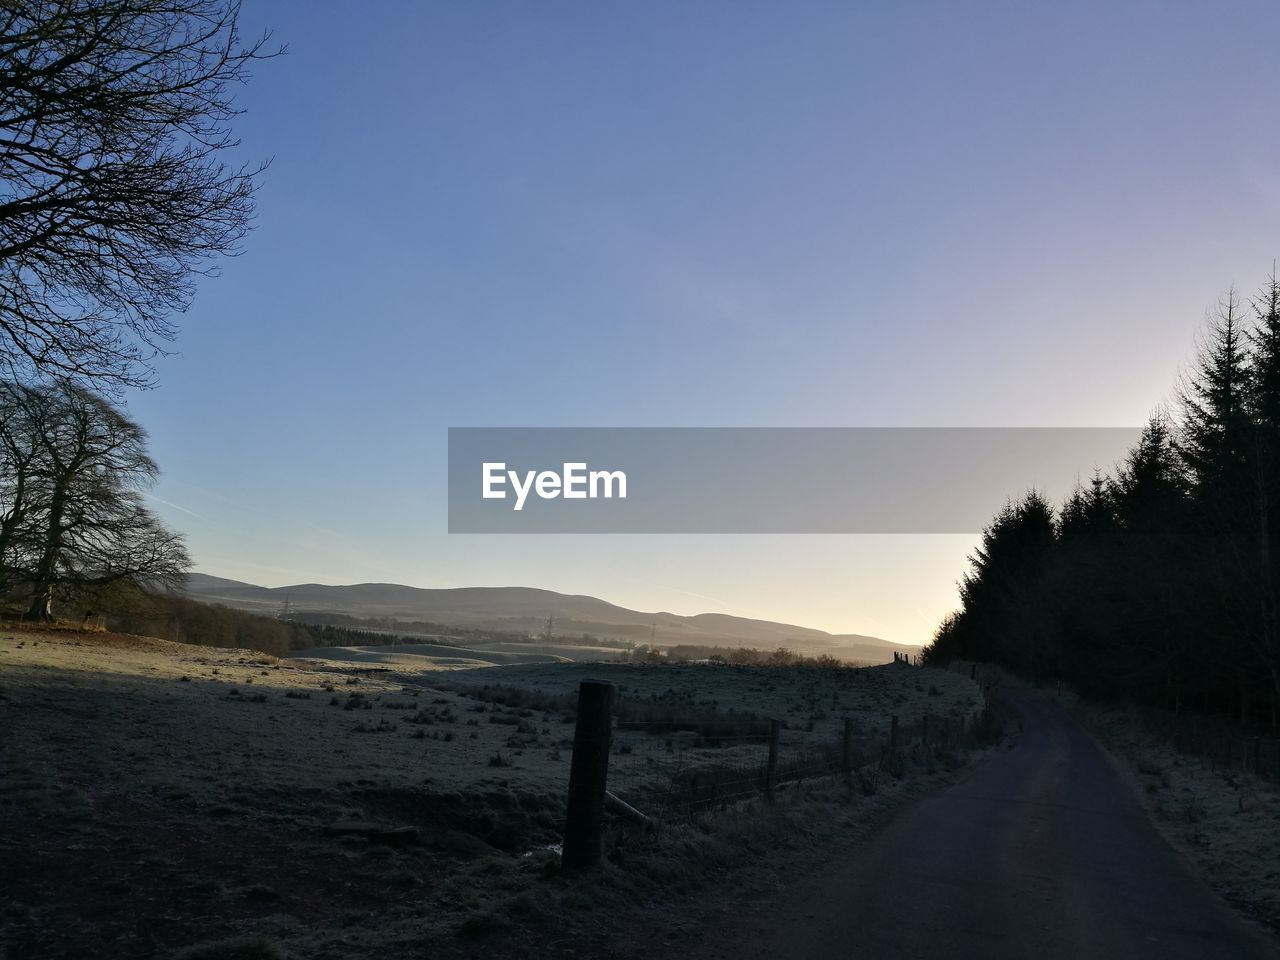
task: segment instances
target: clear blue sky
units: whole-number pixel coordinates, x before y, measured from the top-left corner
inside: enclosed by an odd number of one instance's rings
[[[157,390],[129,398],[163,469],[159,509],[188,538],[199,570],[261,583],[395,581],[425,586],[522,584],[597,595],[635,608],[734,612],[920,642],[951,605],[972,537],[451,537],[445,533],[445,444],[448,425],[998,425],[1136,425],[1168,395],[1206,309],[1233,280],[1251,293],[1280,253],[1280,23],[1267,3],[631,3],[319,3],[246,1],[246,32],[270,25],[291,53],[261,66],[240,99],[245,156],[275,158],[261,188],[257,229],[219,279],[203,282]]]

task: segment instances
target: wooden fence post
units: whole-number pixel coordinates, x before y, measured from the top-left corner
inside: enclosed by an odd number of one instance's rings
[[[587,869],[597,865],[602,857],[602,835],[608,766],[612,727],[612,711],[615,689],[612,683],[584,679],[579,686],[578,704],[569,782],[569,787],[562,855],[562,865],[568,869]]]
[[[895,714],[891,719],[889,751],[891,760],[896,760],[898,753],[898,718]]]
[[[842,749],[841,754],[841,770],[846,781],[851,781],[852,775],[852,756],[853,722],[852,717],[845,717],[843,721]]]
[[[1256,735],[1253,739],[1253,766],[1255,775],[1260,777],[1261,773],[1261,738]]]
[[[766,798],[770,803],[774,802],[777,779],[777,768],[780,724],[777,719],[771,719],[768,746],[768,756],[766,769],[765,788]]]
[[[922,716],[921,745],[927,747],[929,738],[929,714],[927,712]]]

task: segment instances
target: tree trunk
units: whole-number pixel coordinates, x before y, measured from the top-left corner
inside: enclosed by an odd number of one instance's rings
[[[3,565],[15,534],[25,517],[26,511],[26,470],[18,470],[12,495],[12,508],[0,521],[0,589],[6,585],[6,579],[3,573]]]
[[[1280,671],[1273,663],[1269,668],[1272,689],[1271,694],[1271,724],[1273,731],[1280,729],[1280,712],[1277,707],[1280,706]]]
[[[31,604],[26,615],[30,619],[48,621],[53,619],[52,602],[57,566],[62,547],[62,524],[66,503],[66,487],[60,483],[54,490],[51,500],[44,547],[33,578],[34,582]]]
[[[33,597],[32,602],[26,614],[26,619],[33,620],[50,621],[54,619],[52,611],[53,586],[50,582],[37,590]]]

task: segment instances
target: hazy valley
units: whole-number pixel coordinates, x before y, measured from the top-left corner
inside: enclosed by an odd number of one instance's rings
[[[752,648],[762,650],[784,648],[810,655],[828,654],[846,661],[872,664],[893,662],[894,652],[914,658],[922,648],[894,643],[877,637],[852,634],[833,635],[817,629],[721,614],[681,615],[634,611],[596,598],[523,587],[479,587],[444,589],[425,589],[394,584],[372,583],[343,586],[307,584],[269,588],[194,572],[188,576],[187,591],[190,597],[266,616],[295,615],[337,615],[362,619],[384,618],[395,621],[428,621],[446,626],[545,638],[550,617],[553,637],[578,639],[584,636],[663,648],[681,645]]]

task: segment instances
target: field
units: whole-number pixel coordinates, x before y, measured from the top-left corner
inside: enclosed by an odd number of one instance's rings
[[[269,656],[104,634],[0,632],[0,810],[10,828],[3,838],[6,957],[163,957],[182,945],[240,934],[262,934],[286,944],[306,942],[305,957],[341,957],[397,916],[416,944],[451,936],[498,890],[530,883],[535,854],[558,840],[573,729],[568,704],[580,678],[612,679],[640,721],[616,734],[613,763],[619,786],[651,799],[682,769],[760,762],[759,718],[783,720],[783,754],[834,741],[846,715],[854,718],[860,742],[879,743],[892,716],[969,716],[979,707],[976,689],[964,676],[901,666],[831,670],[682,665],[529,663],[443,671],[408,668],[398,660],[277,660]],[[352,820],[417,828],[417,842],[402,849],[331,833],[336,822]],[[672,712],[720,724],[702,734],[660,721]]]
[[[366,646],[322,647],[299,651],[289,659],[331,661],[347,664],[381,665],[404,671],[462,669],[523,663],[568,662],[567,658],[561,657],[538,650],[508,652],[498,649],[477,649],[422,643]]]

